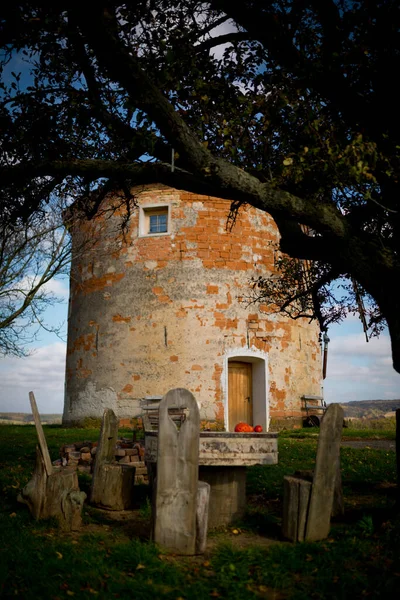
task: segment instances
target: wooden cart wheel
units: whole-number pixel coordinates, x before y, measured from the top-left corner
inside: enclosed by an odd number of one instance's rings
[[[319,427],[320,425],[320,418],[316,415],[310,415],[305,419],[304,424],[305,427]]]

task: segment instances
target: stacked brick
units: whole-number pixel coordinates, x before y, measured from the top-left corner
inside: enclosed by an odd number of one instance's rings
[[[53,465],[58,466],[71,467],[76,469],[80,472],[92,475],[95,460],[98,442],[85,441],[62,445],[60,451],[60,458],[54,461]],[[144,444],[124,438],[117,441],[115,452],[115,461],[124,464],[129,465],[136,468],[135,479],[135,484],[148,484],[148,475],[146,465],[144,461]]]

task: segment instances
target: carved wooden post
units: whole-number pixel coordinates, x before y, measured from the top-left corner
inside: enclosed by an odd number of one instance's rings
[[[29,395],[33,415],[40,445],[36,447],[36,462],[32,478],[17,497],[20,502],[27,504],[32,515],[36,520],[54,517],[58,519],[61,528],[67,531],[79,529],[82,520],[81,515],[83,503],[86,498],[86,494],[80,491],[76,471],[68,468],[57,470],[52,466],[45,437],[41,423],[34,395],[31,391]]]
[[[326,538],[329,533],[335,486],[340,455],[340,447],[343,422],[343,408],[338,404],[331,404],[328,408],[322,421],[318,441],[316,461],[305,537],[306,541],[316,541]]]
[[[301,472],[293,477],[284,477],[284,498],[283,535],[293,541],[317,541],[327,537],[330,529],[330,521],[332,513],[339,514],[343,512],[343,501],[341,487],[340,460],[340,446],[343,421],[343,410],[339,404],[331,404],[325,414],[321,424],[318,442],[315,471],[310,473],[312,478]]]
[[[105,409],[101,426],[99,442],[96,453],[90,496],[90,502],[110,510],[124,510],[132,507],[133,497],[133,490],[135,475],[135,467],[119,464],[115,462],[115,450],[118,433],[118,426],[119,422],[114,412],[110,409]]]
[[[200,419],[198,406],[194,397],[187,389],[177,388],[168,392],[161,401],[159,408],[159,421],[157,467],[157,474],[154,507],[154,541],[159,544],[181,554],[196,554],[196,520],[198,484],[199,438]],[[168,414],[168,408],[173,406],[182,409],[187,409],[187,414],[181,425],[179,430]]]
[[[33,415],[39,443],[40,450],[43,458],[44,467],[47,474],[49,477],[53,471],[53,467],[51,461],[46,441],[39,414],[36,402],[33,392],[29,392],[29,398]]]

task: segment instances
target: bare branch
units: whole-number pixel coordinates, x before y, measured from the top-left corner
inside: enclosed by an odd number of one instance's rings
[[[195,46],[196,52],[200,52],[211,49],[220,45],[242,41],[251,39],[251,36],[246,32],[233,32],[225,34],[215,37],[211,37],[201,42]]]
[[[225,23],[230,19],[227,15],[224,15],[214,21],[212,21],[209,25],[205,27],[201,30],[200,35],[203,36],[219,26]]]
[[[47,327],[40,315],[50,305],[57,301],[56,297],[44,287],[57,274],[63,273],[70,260],[70,244],[66,242],[67,231],[60,231],[61,222],[49,213],[40,218],[33,218],[28,223],[12,227],[6,225],[1,228],[0,293],[0,354],[14,354],[18,356],[25,355],[24,345],[35,337],[32,327],[43,327],[58,334],[59,327]]]

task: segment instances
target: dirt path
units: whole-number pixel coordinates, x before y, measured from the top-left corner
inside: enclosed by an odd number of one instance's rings
[[[364,449],[366,448],[383,450],[390,451],[396,451],[396,444],[395,440],[380,439],[348,438],[342,438],[341,445],[343,447],[348,447],[356,449]],[[296,441],[300,443],[307,440],[299,437]],[[315,434],[315,439],[318,440],[318,434]]]
[[[364,449],[366,448],[395,451],[396,449],[396,442],[393,440],[370,440],[366,439],[364,440],[342,440],[341,445],[343,447],[348,447],[356,449]]]

